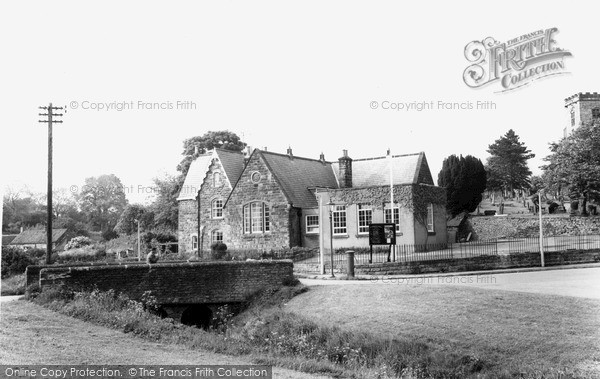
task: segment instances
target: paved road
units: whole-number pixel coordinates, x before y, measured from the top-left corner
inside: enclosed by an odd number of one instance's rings
[[[373,277],[369,280],[348,281],[344,280],[301,279],[302,284],[309,285],[368,285],[372,283],[383,283],[413,285],[433,285],[437,286],[446,285],[469,286],[487,289],[501,290],[558,295],[596,299],[600,299],[600,267],[587,268],[552,269],[540,271],[531,271],[507,273],[487,273],[479,275],[460,275],[418,276],[385,276]]]

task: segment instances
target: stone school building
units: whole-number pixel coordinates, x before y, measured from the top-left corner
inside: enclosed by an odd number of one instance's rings
[[[209,253],[212,243],[223,242],[231,249],[260,250],[265,251],[292,247],[329,248],[330,237],[333,232],[334,248],[368,247],[368,227],[370,223],[392,222],[392,213],[397,226],[397,244],[437,244],[446,242],[445,189],[434,185],[431,173],[424,153],[357,159],[352,159],[345,150],[337,162],[327,162],[322,154],[318,160],[294,156],[291,149],[283,154],[256,149],[243,153],[214,149],[197,157],[192,163],[178,198],[179,210],[179,252],[196,251],[200,244],[202,252]],[[390,195],[390,170],[394,189],[394,203],[392,207]],[[331,212],[333,231],[328,222]]]

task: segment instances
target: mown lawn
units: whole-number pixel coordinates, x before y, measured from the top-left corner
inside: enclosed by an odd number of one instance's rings
[[[347,286],[335,285],[311,287],[311,290],[291,300],[284,309],[303,316],[322,324],[336,325],[348,330],[365,331],[391,338],[403,338],[424,342],[442,352],[455,353],[478,357],[489,363],[496,364],[498,372],[533,371],[560,373],[578,373],[583,377],[600,377],[600,300],[461,287],[434,285],[365,284]]]

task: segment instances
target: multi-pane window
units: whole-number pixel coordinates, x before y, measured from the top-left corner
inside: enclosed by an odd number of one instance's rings
[[[333,221],[333,234],[338,235],[347,234],[346,217],[346,209],[345,205],[335,205],[332,213]]]
[[[386,205],[387,208],[384,211],[384,215],[385,223],[396,223],[396,232],[400,232],[399,209],[398,204],[394,204],[393,211],[393,222],[392,221],[392,213],[389,204]]]
[[[309,234],[314,233],[318,233],[319,231],[319,216],[317,215],[307,215],[306,218],[306,233]]]
[[[198,237],[195,235],[193,235],[192,238],[192,250],[194,250],[198,249]]]
[[[251,202],[243,206],[243,231],[245,234],[256,233],[262,233],[270,231],[270,210],[268,204],[261,202]]]
[[[596,108],[592,109],[592,119],[595,121],[600,120],[600,108]]]
[[[571,109],[570,113],[571,119],[571,125],[574,126],[575,126],[575,113],[574,109]]]
[[[214,218],[223,218],[223,200],[221,199],[216,199],[212,201],[211,208],[211,217]]]
[[[370,205],[358,204],[358,233],[369,233],[369,226],[372,222],[372,209]]]
[[[430,203],[428,206],[427,211],[427,228],[428,232],[433,232],[435,231],[434,226],[434,213],[433,204]]]
[[[211,233],[211,243],[222,243],[223,241],[223,232],[219,230],[213,230]]]

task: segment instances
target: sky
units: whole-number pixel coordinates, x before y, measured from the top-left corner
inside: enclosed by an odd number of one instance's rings
[[[54,126],[54,187],[77,193],[87,177],[113,173],[121,179],[130,203],[150,201],[153,178],[176,174],[185,139],[213,130],[229,130],[238,134],[249,146],[284,153],[289,146],[296,156],[318,158],[322,151],[328,160],[337,160],[345,148],[352,158],[383,156],[389,147],[394,155],[424,151],[435,179],[445,157],[452,154],[473,155],[485,162],[488,145],[512,128],[536,156],[528,164],[538,175],[550,142],[559,140],[568,121],[563,99],[576,93],[600,91],[599,58],[595,31],[598,3],[581,1],[575,6],[556,1],[452,2],[332,1],[190,1],[12,2],[0,4],[2,113],[1,190],[26,188],[38,193],[46,190],[47,166],[47,126],[38,122],[39,106],[52,104],[67,107],[61,123]],[[556,27],[555,44],[573,55],[564,59],[564,73],[533,82],[528,86],[502,93],[498,82],[477,89],[466,86],[462,74],[471,63],[465,57],[465,45],[491,36],[502,43],[535,31]],[[390,109],[394,103],[434,103],[433,109]],[[440,109],[439,103],[473,104],[474,109]],[[493,109],[476,109],[477,102],[494,105]]]

